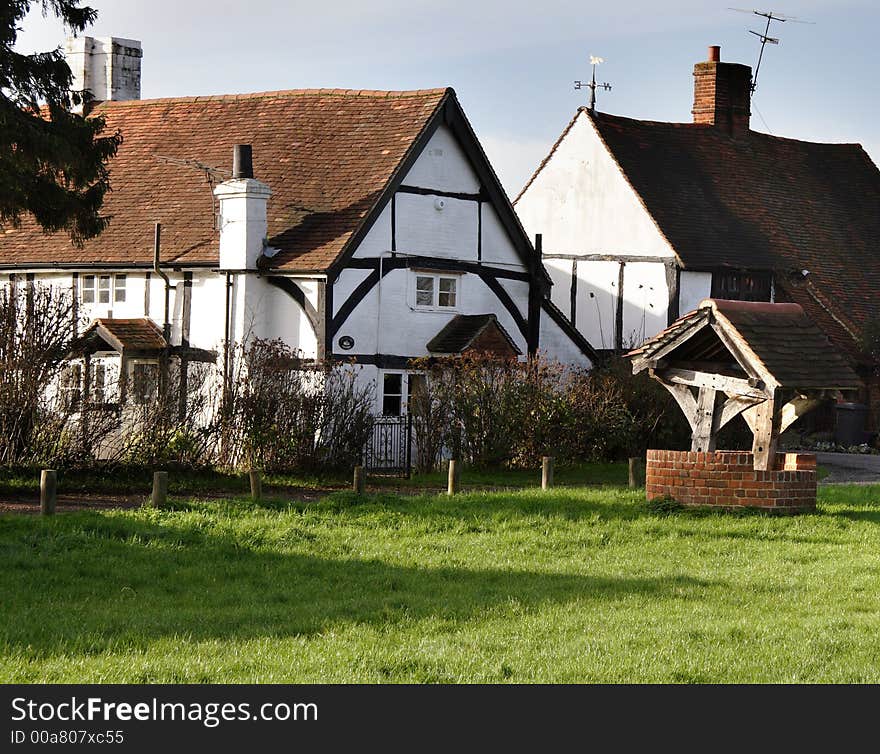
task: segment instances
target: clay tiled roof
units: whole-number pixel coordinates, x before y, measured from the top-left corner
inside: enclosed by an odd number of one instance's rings
[[[880,288],[880,171],[858,144],[820,144],[781,138],[752,131],[742,138],[732,138],[713,126],[642,121],[599,113],[586,113],[629,181],[686,268],[697,269],[724,267],[775,271],[784,295],[804,305],[825,331],[850,352],[855,342],[838,320],[848,320],[855,330],[880,314],[880,305],[874,293]],[[808,270],[810,287],[797,287],[801,270]],[[814,299],[824,297],[824,306]]]
[[[167,344],[160,327],[149,318],[120,319],[100,318],[95,320],[80,338],[81,342],[86,343],[98,338],[116,351],[160,351],[165,348]]]
[[[427,344],[427,349],[430,353],[447,354],[461,353],[475,346],[480,346],[481,336],[487,335],[490,330],[494,331],[491,335],[496,337],[486,337],[485,342],[494,345],[504,344],[504,351],[508,350],[518,356],[521,352],[509,334],[498,321],[495,314],[481,314],[479,315],[458,315],[452,318]]]
[[[627,355],[640,359],[648,359],[669,344],[680,341],[681,345],[664,357],[674,367],[677,354],[693,351],[693,347],[706,348],[706,340],[692,334],[686,341],[684,337],[690,329],[708,329],[713,322],[745,343],[753,359],[783,387],[799,389],[858,389],[862,383],[838,350],[833,347],[824,332],[812,321],[798,304],[730,301],[708,298],[697,309],[689,313]],[[717,360],[723,344],[712,336],[715,352],[708,355]]]
[[[253,146],[255,176],[270,186],[274,194],[268,205],[269,245],[280,250],[271,266],[284,269],[323,270],[335,260],[373,206],[426,125],[451,90],[439,89],[404,92],[364,91],[322,89],[225,96],[109,102],[98,105],[93,113],[105,116],[109,133],[119,129],[124,142],[110,165],[112,188],[102,212],[112,217],[107,231],[78,250],[64,234],[45,235],[28,218],[20,229],[0,230],[0,264],[146,264],[152,259],[153,223],[162,221],[162,258],[165,263],[218,264],[218,237],[214,228],[212,187],[203,166],[217,169],[212,175],[214,182],[230,177],[233,146],[242,142]]]

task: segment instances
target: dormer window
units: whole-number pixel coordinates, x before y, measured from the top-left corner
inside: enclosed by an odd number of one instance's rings
[[[415,275],[415,308],[432,309],[455,309],[458,305],[458,276],[420,272]]]

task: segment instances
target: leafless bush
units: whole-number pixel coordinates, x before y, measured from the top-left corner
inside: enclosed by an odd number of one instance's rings
[[[7,465],[21,465],[51,461],[60,446],[59,441],[65,436],[72,407],[65,407],[59,413],[54,388],[57,384],[64,359],[70,347],[74,330],[76,310],[74,298],[71,291],[30,283],[0,286],[0,463]]]
[[[360,457],[372,426],[373,388],[358,385],[356,370],[347,366],[319,367],[306,363],[300,355],[280,341],[252,338],[230,350],[231,367],[223,392],[223,405],[220,414],[220,464],[232,468],[251,467],[269,470],[312,469],[353,465]]]

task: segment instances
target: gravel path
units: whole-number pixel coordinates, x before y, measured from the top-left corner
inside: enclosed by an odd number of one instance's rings
[[[880,455],[832,453],[821,453],[816,453],[818,464],[830,472],[828,476],[822,480],[820,484],[873,483],[880,483]]]

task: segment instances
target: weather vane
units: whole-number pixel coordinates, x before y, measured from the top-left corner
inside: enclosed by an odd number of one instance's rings
[[[596,98],[596,89],[599,88],[609,92],[612,88],[611,84],[605,82],[597,83],[596,78],[596,69],[598,65],[605,62],[602,57],[590,55],[590,64],[592,68],[592,73],[591,80],[586,83],[580,80],[574,81],[574,89],[579,90],[585,88],[590,88],[590,101],[589,108],[590,112],[595,112]]]
[[[751,92],[753,95],[757,85],[757,81],[765,47],[767,44],[778,45],[780,41],[779,38],[769,37],[770,24],[775,21],[782,23],[788,22],[809,24],[813,22],[801,20],[791,16],[787,16],[771,11],[748,10],[737,8],[728,8],[731,10],[738,12],[751,14],[766,18],[766,25],[763,33],[752,30],[748,31],[759,38],[761,45],[758,60],[755,69],[751,87]]]

